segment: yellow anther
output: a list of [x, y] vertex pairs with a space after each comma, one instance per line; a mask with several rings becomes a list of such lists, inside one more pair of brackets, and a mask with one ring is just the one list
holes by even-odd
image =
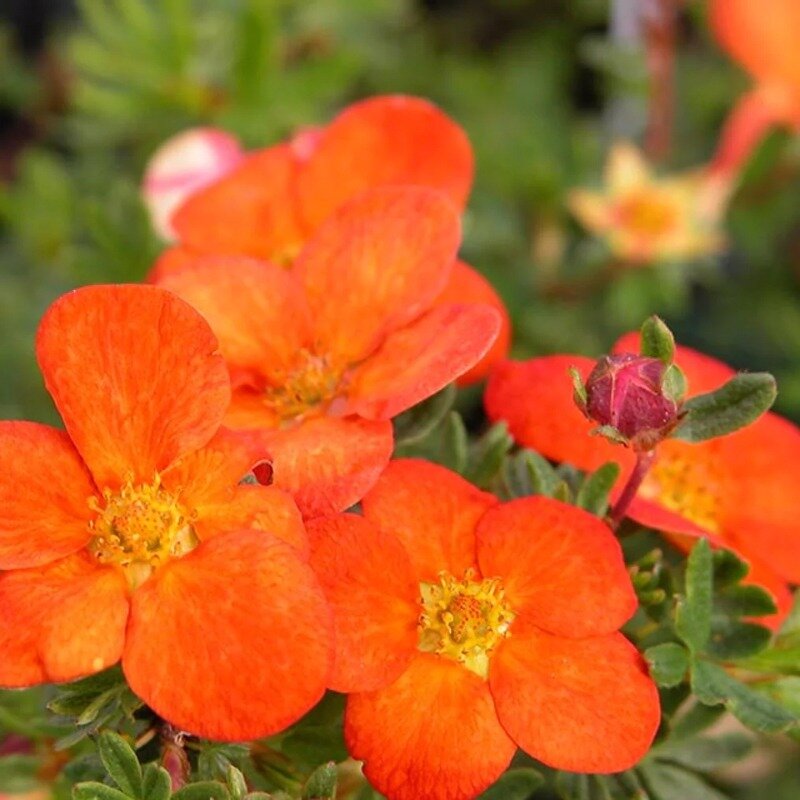
[[335, 396], [341, 381], [341, 372], [333, 368], [326, 357], [315, 355], [306, 350], [301, 350], [298, 355], [297, 364], [277, 386], [266, 389], [265, 402], [285, 422], [301, 417], [313, 409], [327, 405]]

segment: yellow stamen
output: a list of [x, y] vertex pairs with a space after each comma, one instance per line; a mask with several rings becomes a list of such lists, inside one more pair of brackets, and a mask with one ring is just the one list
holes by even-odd
[[420, 583], [422, 613], [420, 618], [418, 647], [421, 651], [435, 653], [454, 660], [484, 679], [488, 677], [489, 660], [493, 650], [502, 639], [510, 635], [510, 626], [515, 616], [504, 599], [504, 590], [498, 578], [474, 580], [474, 573], [470, 569], [461, 581], [442, 571], [438, 584]]
[[266, 390], [265, 402], [285, 421], [294, 420], [315, 409], [326, 406], [335, 396], [341, 381], [341, 372], [333, 367], [325, 356], [318, 356], [306, 350], [301, 350], [298, 355], [297, 366], [276, 386]]
[[673, 200], [652, 189], [632, 193], [620, 200], [616, 207], [617, 214], [622, 225], [633, 233], [645, 237], [656, 237], [664, 235], [674, 230], [678, 223], [678, 214]]
[[172, 558], [184, 555], [196, 547], [198, 541], [191, 524], [195, 514], [183, 507], [176, 496], [161, 487], [160, 480], [157, 475], [152, 483], [134, 486], [130, 479], [117, 491], [103, 490], [102, 499], [95, 497], [90, 500], [90, 507], [97, 512], [97, 517], [88, 524], [92, 538], [87, 548], [100, 563], [120, 566], [132, 588], [138, 587], [158, 568]]
[[711, 464], [705, 461], [664, 454], [659, 456], [655, 464], [643, 482], [640, 493], [644, 498], [653, 500], [713, 533], [718, 533], [720, 528], [719, 511], [721, 491], [720, 476]]

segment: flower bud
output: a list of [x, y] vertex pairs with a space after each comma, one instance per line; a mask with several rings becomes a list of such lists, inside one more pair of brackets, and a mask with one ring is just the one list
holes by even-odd
[[612, 437], [628, 443], [636, 450], [648, 450], [668, 435], [678, 422], [679, 412], [677, 401], [665, 391], [664, 380], [668, 365], [659, 359], [631, 354], [605, 356], [599, 360], [588, 377], [585, 388], [585, 402], [582, 409], [587, 417], [604, 427], [612, 429], [617, 435]]
[[143, 199], [150, 213], [154, 229], [168, 241], [176, 237], [170, 222], [172, 215], [189, 196], [233, 170], [244, 157], [244, 153], [236, 138], [223, 131], [211, 128], [193, 128], [185, 131], [167, 140], [152, 156], [146, 169], [142, 189]]

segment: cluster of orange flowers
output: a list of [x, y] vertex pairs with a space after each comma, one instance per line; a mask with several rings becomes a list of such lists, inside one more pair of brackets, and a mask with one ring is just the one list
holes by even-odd
[[[277, 732], [299, 719], [329, 689], [347, 693], [345, 740], [375, 786], [390, 798], [472, 798], [500, 776], [518, 747], [552, 767], [583, 772], [615, 772], [633, 765], [647, 752], [660, 722], [659, 695], [636, 650], [619, 631], [637, 606], [618, 542], [604, 522], [581, 509], [541, 496], [504, 503], [442, 467], [416, 460], [393, 460], [392, 418], [456, 380], [469, 383], [491, 375], [486, 401], [490, 418], [507, 420], [518, 442], [587, 469], [627, 455], [585, 435], [586, 423], [572, 405], [565, 365], [588, 366], [580, 356], [506, 362], [510, 326], [502, 303], [483, 277], [458, 259], [460, 215], [471, 182], [473, 157], [464, 133], [435, 107], [414, 98], [380, 97], [349, 107], [326, 128], [304, 132], [290, 142], [246, 155], [224, 138], [223, 163], [204, 171], [211, 132], [159, 154], [145, 184], [154, 209], [165, 198], [175, 211], [164, 216], [177, 243], [158, 260], [146, 285], [85, 287], [61, 297], [47, 310], [35, 342], [39, 365], [67, 432], [31, 422], [0, 422], [0, 686], [11, 687], [72, 680], [120, 662], [131, 688], [161, 716], [190, 733], [221, 740], [247, 740]], [[735, 437], [702, 447], [670, 446], [631, 510], [634, 518], [681, 536], [702, 534], [742, 552], [785, 609], [786, 581], [800, 579], [800, 550], [792, 540], [794, 427], [772, 415], [746, 433], [749, 457]], [[726, 367], [683, 350], [678, 358], [697, 391], [716, 386], [729, 375]], [[759, 543], [745, 537], [757, 518]]]

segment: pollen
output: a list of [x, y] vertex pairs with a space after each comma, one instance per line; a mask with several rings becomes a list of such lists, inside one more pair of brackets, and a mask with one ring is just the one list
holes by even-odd
[[671, 232], [677, 226], [678, 216], [673, 199], [653, 189], [649, 189], [632, 193], [621, 200], [617, 205], [616, 210], [620, 223], [633, 233], [647, 238], [661, 236]]
[[266, 389], [265, 403], [285, 422], [301, 418], [316, 410], [323, 410], [337, 394], [341, 381], [341, 372], [332, 366], [327, 357], [316, 355], [304, 349], [299, 352], [296, 365], [277, 386]]
[[128, 480], [118, 491], [104, 490], [101, 498], [95, 497], [90, 500], [90, 506], [98, 515], [88, 524], [92, 537], [88, 547], [89, 552], [102, 564], [115, 565], [122, 569], [131, 587], [135, 588], [149, 578], [152, 573], [172, 558], [183, 556], [197, 546], [198, 540], [192, 528], [193, 513], [184, 508], [175, 495], [164, 490], [157, 475], [151, 484], [134, 485]]
[[720, 529], [720, 499], [722, 492], [719, 472], [705, 460], [685, 458], [668, 454], [661, 454], [640, 488], [640, 495], [646, 499], [653, 500], [684, 517], [699, 526], [713, 533], [718, 533]]
[[421, 651], [434, 653], [453, 660], [484, 679], [488, 677], [489, 662], [493, 649], [510, 634], [511, 624], [515, 616], [505, 600], [503, 586], [498, 578], [475, 580], [473, 570], [468, 570], [463, 579], [459, 580], [443, 571], [438, 583], [420, 583], [422, 612], [420, 617], [418, 646]]

